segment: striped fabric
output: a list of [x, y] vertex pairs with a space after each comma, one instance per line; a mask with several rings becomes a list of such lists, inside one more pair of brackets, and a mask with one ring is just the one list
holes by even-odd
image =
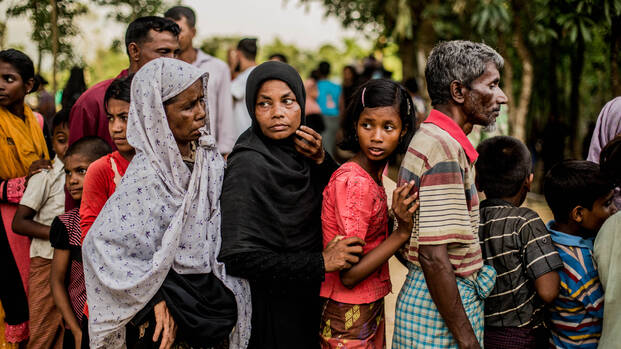
[[[534, 283], [537, 278], [549, 272], [562, 268], [563, 263], [551, 241], [550, 235], [545, 225], [537, 213], [527, 207], [517, 207], [505, 201], [497, 199], [489, 199], [481, 202], [479, 236], [485, 264], [492, 266], [498, 273], [496, 284], [485, 304], [485, 325], [499, 328], [516, 327], [528, 327], [535, 328], [541, 326], [544, 320], [544, 302], [537, 296]], [[496, 336], [502, 336], [501, 330]]]
[[554, 244], [558, 251], [564, 265], [563, 269], [559, 272], [561, 283], [561, 287], [559, 295], [550, 308], [552, 326], [552, 340], [555, 347], [560, 348], [597, 348], [602, 329], [602, 321], [604, 310], [604, 293], [598, 276], [597, 267], [592, 257], [593, 249], [593, 238], [584, 239], [580, 237], [563, 233], [552, 229], [554, 222], [552, 221], [547, 224]]
[[[458, 348], [458, 345], [445, 323], [430, 295], [422, 269], [409, 263], [409, 271], [405, 282], [398, 296], [392, 345], [392, 349], [409, 349]], [[483, 343], [484, 326], [483, 309], [483, 300], [492, 290], [495, 280], [495, 271], [490, 266], [484, 266], [477, 275], [476, 280], [473, 276], [466, 278], [456, 277], [457, 285], [464, 309], [471, 323], [479, 343]]]
[[410, 240], [405, 249], [401, 251], [405, 258], [415, 265], [420, 266], [418, 258], [418, 246], [447, 244], [450, 261], [457, 276], [465, 277], [474, 273], [483, 266], [483, 262], [478, 237], [479, 211], [479, 202], [475, 182], [474, 162], [477, 154], [461, 129], [445, 115], [434, 109], [414, 136], [402, 163], [399, 174], [399, 186], [414, 179], [415, 189], [419, 191], [420, 208], [416, 211], [414, 231]]

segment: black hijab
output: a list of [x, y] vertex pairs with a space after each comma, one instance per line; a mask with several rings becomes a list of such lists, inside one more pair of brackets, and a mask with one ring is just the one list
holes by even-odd
[[321, 223], [320, 218], [323, 186], [314, 182], [311, 175], [313, 166], [309, 160], [298, 153], [293, 146], [293, 136], [282, 140], [272, 140], [263, 134], [256, 120], [255, 109], [257, 94], [263, 83], [270, 80], [279, 80], [285, 82], [293, 92], [301, 108], [301, 121], [304, 122], [305, 91], [302, 80], [294, 68], [282, 62], [270, 61], [260, 65], [253, 70], [248, 79], [246, 89], [246, 104], [252, 119], [252, 126], [240, 136], [229, 158], [225, 175], [221, 200], [222, 216], [222, 245], [220, 257], [225, 258], [241, 253], [254, 252], [314, 252], [321, 251], [322, 242]]

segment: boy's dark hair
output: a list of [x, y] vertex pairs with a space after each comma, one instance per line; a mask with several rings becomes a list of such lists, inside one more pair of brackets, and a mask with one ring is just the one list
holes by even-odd
[[325, 61], [321, 61], [323, 62], [320, 62], [318, 68], [319, 72], [323, 78], [327, 78], [330, 74], [331, 70], [331, 66], [329, 62]]
[[62, 109], [54, 115], [52, 122], [52, 134], [56, 127], [63, 125], [69, 125], [69, 122], [70, 110], [66, 109]]
[[255, 38], [244, 38], [238, 42], [237, 49], [242, 53], [245, 58], [250, 60], [254, 60], [256, 59], [257, 51], [258, 51], [257, 44], [257, 39]]
[[194, 28], [196, 23], [196, 19], [195, 12], [191, 8], [184, 6], [174, 6], [168, 10], [164, 13], [164, 17], [173, 19], [174, 21], [178, 21], [185, 17], [188, 24], [190, 28]]
[[531, 154], [525, 145], [519, 140], [515, 138], [507, 136], [497, 136], [485, 140], [476, 148], [479, 155], [478, 159], [475, 164], [478, 190], [484, 191], [487, 198], [503, 198], [510, 197], [517, 194], [521, 188], [525, 180], [529, 177], [532, 172]]
[[600, 154], [600, 165], [603, 175], [610, 179], [617, 186], [621, 185], [621, 136], [617, 136], [606, 145], [602, 150]]
[[559, 222], [564, 223], [568, 222], [571, 211], [577, 206], [581, 206], [590, 210], [596, 200], [609, 194], [613, 187], [612, 181], [607, 178], [601, 173], [599, 165], [590, 161], [578, 160], [565, 160], [555, 165], [546, 175], [544, 179], [544, 194], [547, 202], [554, 215], [554, 219]]
[[18, 50], [14, 49], [9, 49], [0, 51], [0, 61], [11, 64], [17, 71], [21, 77], [24, 83], [33, 78], [34, 82], [33, 87], [28, 93], [34, 92], [38, 90], [40, 84], [39, 80], [35, 78], [34, 67], [32, 60], [24, 53]]
[[405, 88], [393, 81], [385, 79], [375, 79], [367, 82], [359, 87], [353, 95], [347, 108], [343, 125], [343, 141], [338, 145], [341, 149], [356, 152], [360, 151], [360, 147], [357, 135], [357, 124], [361, 114], [365, 108], [387, 107], [394, 107], [400, 116], [403, 128], [407, 130], [405, 135], [400, 139], [399, 144], [394, 154], [402, 154], [406, 151], [411, 139], [415, 132], [415, 115], [416, 111], [410, 96]]
[[409, 78], [405, 80], [403, 84], [409, 92], [413, 94], [418, 93], [419, 89], [418, 83], [416, 79], [414, 78]]
[[134, 43], [141, 45], [149, 39], [149, 32], [152, 30], [159, 32], [167, 31], [171, 33], [177, 38], [180, 32], [180, 27], [173, 21], [167, 18], [155, 16], [147, 16], [138, 18], [130, 23], [126, 31], [125, 38], [126, 51], [129, 55], [129, 44]]
[[269, 56], [269, 60], [271, 60], [275, 58], [285, 63], [288, 63], [288, 59], [287, 58], [284, 54], [279, 53], [275, 53]]
[[92, 162], [112, 152], [112, 148], [110, 146], [106, 141], [99, 137], [95, 136], [87, 136], [81, 138], [69, 146], [65, 154], [65, 158], [69, 158], [67, 157], [78, 154], [86, 157], [88, 161]]
[[112, 82], [106, 90], [104, 97], [104, 108], [107, 114], [107, 106], [110, 99], [116, 99], [124, 101], [130, 104], [131, 85], [134, 74], [127, 75], [129, 76], [116, 79]]

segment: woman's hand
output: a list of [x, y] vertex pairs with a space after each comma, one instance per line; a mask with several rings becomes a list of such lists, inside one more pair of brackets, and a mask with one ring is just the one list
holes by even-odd
[[307, 126], [302, 125], [296, 132], [296, 136], [294, 140], [296, 150], [303, 155], [313, 160], [316, 164], [320, 164], [324, 162], [325, 156], [325, 151], [322, 146], [322, 139], [321, 135], [311, 128]]
[[166, 349], [171, 348], [175, 340], [176, 333], [177, 327], [172, 316], [170, 314], [164, 300], [155, 305], [154, 309], [156, 324], [153, 337], [153, 342], [157, 342], [160, 336], [160, 332], [162, 334], [162, 338], [161, 342], [160, 349]]
[[404, 184], [393, 191], [392, 202], [392, 209], [398, 222], [398, 233], [403, 235], [405, 239], [410, 237], [413, 226], [413, 214], [419, 208], [418, 195], [418, 191], [410, 195], [409, 194], [415, 183], [414, 180]]
[[43, 170], [52, 168], [52, 164], [50, 160], [44, 159], [40, 159], [33, 162], [32, 163], [29, 168], [28, 173], [26, 180], [27, 180], [32, 176], [37, 173], [41, 172]]
[[362, 247], [365, 243], [362, 239], [355, 237], [344, 238], [341, 236], [336, 236], [333, 240], [329, 242], [323, 251], [324, 267], [326, 272], [331, 272], [351, 268], [352, 265], [357, 263], [360, 259], [359, 255], [364, 251]]
[[76, 349], [81, 349], [82, 336], [82, 332], [80, 328], [74, 329], [72, 327], [71, 331], [74, 338], [74, 344]]

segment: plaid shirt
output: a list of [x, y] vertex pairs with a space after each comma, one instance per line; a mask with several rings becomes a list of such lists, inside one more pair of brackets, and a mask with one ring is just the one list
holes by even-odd
[[563, 267], [562, 261], [553, 245], [547, 228], [537, 213], [527, 207], [516, 207], [505, 201], [497, 199], [489, 199], [481, 202], [479, 236], [485, 264], [492, 266], [498, 273], [496, 283], [492, 292], [485, 302], [485, 320], [486, 326], [502, 327], [538, 327], [544, 322], [544, 303], [536, 294], [534, 283], [535, 279], [549, 272]]

